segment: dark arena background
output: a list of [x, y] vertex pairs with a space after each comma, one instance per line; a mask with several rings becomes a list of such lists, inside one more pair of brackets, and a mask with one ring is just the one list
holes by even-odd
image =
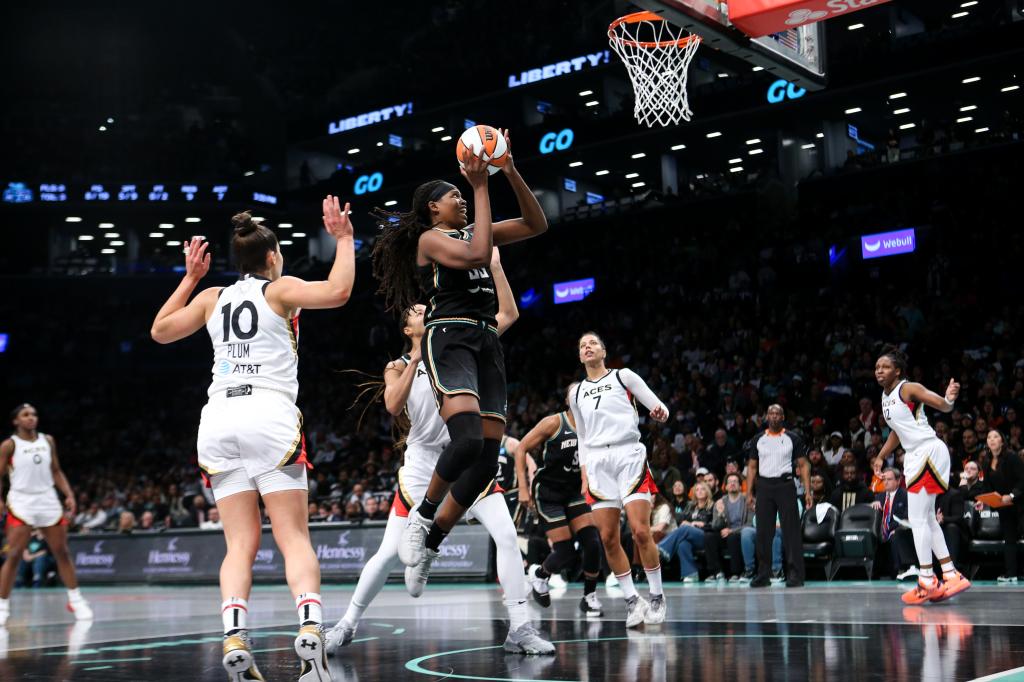
[[[768, 405], [782, 405], [786, 429], [807, 444], [813, 508], [797, 474], [806, 583], [789, 587], [775, 559], [770, 587], [756, 589], [752, 520], [717, 519], [744, 540], [680, 558], [673, 543], [660, 543], [667, 616], [663, 624], [626, 628], [624, 592], [602, 556], [599, 619], [579, 612], [584, 576], [577, 558], [551, 578], [551, 607], [528, 600], [530, 622], [555, 646], [554, 656], [523, 656], [502, 650], [508, 625], [492, 542], [481, 525], [459, 524], [446, 541], [422, 597], [408, 596], [399, 569], [365, 613], [353, 641], [328, 660], [331, 679], [612, 681], [743, 680], [1024, 680], [1024, 602], [1018, 556], [1024, 545], [1012, 471], [1024, 469], [1024, 243], [1018, 197], [1024, 182], [1024, 5], [1020, 0], [770, 1], [784, 11], [776, 37], [748, 38], [737, 5], [708, 1], [439, 0], [392, 3], [179, 3], [19, 3], [5, 8], [0, 44], [4, 68], [0, 165], [0, 402], [5, 414], [27, 402], [38, 411], [40, 432], [53, 436], [77, 507], [66, 515], [70, 558], [94, 617], [75, 619], [51, 549], [39, 533], [23, 552], [0, 641], [0, 680], [223, 680], [218, 576], [226, 545], [215, 501], [197, 466], [197, 430], [210, 379], [210, 346], [203, 331], [178, 344], [160, 345], [150, 337], [154, 316], [185, 274], [184, 244], [201, 234], [213, 259], [200, 288], [230, 285], [240, 277], [231, 255], [232, 215], [250, 208], [278, 237], [286, 275], [321, 281], [330, 271], [336, 243], [320, 219], [326, 194], [351, 203], [357, 274], [344, 307], [302, 312], [298, 380], [309, 473], [309, 529], [323, 577], [324, 624], [341, 619], [360, 573], [382, 539], [403, 458], [384, 403], [359, 392], [403, 351], [403, 335], [372, 274], [371, 252], [382, 231], [372, 210], [409, 211], [415, 187], [436, 177], [454, 183], [475, 206], [454, 152], [462, 130], [480, 123], [509, 130], [513, 160], [547, 217], [548, 232], [499, 251], [520, 315], [502, 339], [507, 377], [507, 435], [520, 439], [544, 417], [562, 411], [568, 385], [586, 377], [577, 345], [582, 333], [596, 330], [606, 344], [608, 367], [633, 369], [669, 409], [663, 424], [639, 406], [640, 437], [668, 513], [654, 509], [653, 539], [671, 538], [699, 481], [728, 501], [726, 472], [736, 471], [745, 492], [752, 439], [765, 430]], [[919, 578], [911, 531], [885, 504], [884, 470], [894, 467], [899, 489], [911, 486], [902, 447], [882, 454], [890, 429], [884, 418], [875, 362], [890, 343], [910, 357], [905, 376], [942, 396], [952, 379], [961, 387], [950, 413], [927, 407], [927, 420], [949, 452], [949, 486], [935, 508], [953, 561], [973, 589], [942, 603], [904, 604]], [[635, 87], [607, 32], [613, 19], [645, 9], [703, 39], [686, 72], [691, 119], [650, 127], [634, 117]], [[253, 653], [266, 680], [298, 679], [295, 609], [266, 515], [248, 614]], [[517, 530], [525, 568], [542, 562], [551, 550], [533, 514], [519, 514]], [[505, 173], [488, 180], [494, 221], [521, 215]], [[650, 589], [625, 515], [621, 537], [641, 595]], [[998, 512], [975, 498], [994, 491], [1012, 504]], [[811, 45], [813, 59], [795, 60], [785, 51]]]

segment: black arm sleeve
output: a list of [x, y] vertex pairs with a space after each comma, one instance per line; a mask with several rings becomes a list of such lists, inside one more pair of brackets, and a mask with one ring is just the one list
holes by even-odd
[[743, 449], [745, 455], [748, 460], [758, 461], [759, 459], [757, 444], [760, 438], [763, 436], [763, 432], [752, 438], [744, 444]]
[[796, 472], [799, 459], [807, 457], [807, 448], [805, 442], [798, 434], [788, 431], [785, 433], [790, 438], [792, 445], [792, 460], [794, 472]]

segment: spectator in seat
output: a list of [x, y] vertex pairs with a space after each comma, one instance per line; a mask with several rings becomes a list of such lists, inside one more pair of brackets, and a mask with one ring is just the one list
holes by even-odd
[[733, 459], [726, 460], [726, 477], [733, 474], [739, 475], [741, 483], [741, 491], [746, 495], [748, 486], [746, 480], [741, 472], [739, 463]]
[[135, 516], [131, 511], [123, 510], [120, 515], [117, 530], [118, 533], [126, 534], [130, 534], [134, 531], [136, 524]]
[[316, 502], [310, 501], [308, 504], [308, 522], [313, 523], [324, 522], [326, 518], [324, 515], [321, 515], [319, 507]]
[[899, 520], [907, 520], [909, 516], [907, 490], [901, 486], [901, 473], [893, 468], [886, 468], [882, 473], [884, 488], [883, 492], [875, 494], [871, 506], [882, 512], [881, 535], [883, 546], [888, 548], [891, 564], [891, 576], [899, 581], [918, 574], [916, 563], [916, 553], [911, 532], [900, 525]]
[[810, 477], [810, 487], [814, 505], [822, 503], [829, 503], [829, 491], [827, 486], [825, 477], [820, 473], [812, 473]]
[[219, 509], [216, 507], [210, 507], [207, 520], [200, 525], [200, 528], [204, 530], [223, 530], [223, 525], [219, 513]]
[[726, 481], [726, 494], [716, 502], [712, 525], [713, 532], [706, 539], [706, 553], [719, 552], [724, 546], [729, 551], [731, 576], [730, 581], [749, 580], [754, 577], [754, 556], [747, 562], [742, 553], [742, 535], [748, 534], [752, 543], [756, 537], [756, 531], [753, 525], [753, 513], [745, 495], [740, 490], [740, 478], [738, 474], [731, 474]]
[[362, 521], [365, 517], [363, 511], [362, 504], [357, 500], [350, 498], [350, 501], [346, 504], [345, 511], [345, 520], [351, 522], [357, 522]]
[[[1005, 437], [1000, 431], [993, 429], [988, 432], [986, 439], [986, 448], [980, 455], [980, 470], [986, 483], [992, 491], [1001, 494], [1003, 506], [997, 509], [1004, 542], [1004, 573], [998, 578], [998, 582], [1016, 583], [1018, 579], [1017, 541], [1019, 534], [1019, 508], [1024, 498], [1024, 463], [1019, 454], [1010, 450], [1006, 445]], [[982, 503], [975, 501], [975, 507], [979, 510], [983, 507]]]
[[877, 495], [886, 491], [883, 463], [882, 458], [876, 457], [871, 460], [872, 476], [869, 488], [872, 494]]
[[380, 497], [372, 496], [366, 499], [364, 506], [364, 512], [368, 520], [387, 520], [387, 512], [382, 514], [381, 508]]
[[202, 495], [195, 495], [193, 498], [193, 504], [189, 519], [189, 527], [200, 527], [203, 522], [207, 520], [208, 510], [207, 499]]
[[825, 460], [830, 466], [835, 466], [839, 465], [841, 459], [846, 450], [843, 444], [843, 437], [841, 432], [837, 431], [833, 431], [830, 435], [827, 444], [822, 452]]
[[672, 466], [670, 459], [671, 451], [666, 441], [659, 439], [650, 457], [651, 473], [659, 491], [670, 491], [676, 481], [682, 481], [682, 475], [678, 468]]
[[[710, 491], [706, 484], [699, 482], [693, 487], [694, 499], [687, 503], [678, 521], [678, 527], [659, 543], [659, 552], [666, 563], [670, 562], [673, 557], [678, 557], [680, 564], [680, 574], [684, 583], [696, 582], [699, 578], [699, 572], [694, 556], [695, 552], [705, 548], [705, 537], [711, 530], [711, 525], [714, 513], [714, 502], [711, 497]], [[706, 557], [711, 580], [724, 579], [717, 554], [711, 554]]]
[[735, 460], [740, 458], [741, 454], [740, 450], [730, 442], [726, 430], [720, 428], [715, 431], [713, 443], [707, 449], [701, 463], [719, 476], [724, 476], [726, 464], [729, 460]]
[[669, 495], [668, 500], [673, 512], [677, 525], [681, 522], [687, 505], [690, 501], [686, 493], [684, 481], [678, 480], [673, 485]]
[[56, 570], [56, 563], [43, 536], [42, 531], [34, 530], [27, 545], [22, 554], [22, 562], [18, 568], [16, 580], [16, 586], [38, 588], [43, 586], [49, 572]]
[[716, 501], [722, 498], [724, 492], [719, 489], [719, 480], [717, 475], [713, 471], [709, 471], [704, 477], [704, 481], [708, 486], [712, 493], [712, 498]]
[[146, 510], [141, 514], [136, 532], [145, 533], [151, 533], [163, 530], [163, 526], [157, 524], [155, 515], [152, 510]]
[[986, 482], [980, 479], [980, 468], [978, 463], [974, 461], [969, 461], [964, 465], [964, 469], [960, 475], [960, 484], [959, 489], [963, 498], [965, 503], [973, 504], [977, 496], [989, 492], [990, 489]]
[[345, 514], [340, 501], [336, 500], [331, 502], [330, 511], [325, 520], [327, 522], [340, 522], [345, 520]]
[[86, 511], [78, 514], [75, 520], [76, 525], [79, 527], [79, 532], [86, 533], [101, 530], [108, 520], [107, 514], [96, 502], [92, 502]]
[[962, 448], [960, 449], [959, 458], [964, 466], [968, 460], [977, 462], [982, 452], [982, 448], [980, 444], [976, 433], [973, 428], [965, 428], [961, 435]]
[[660, 493], [655, 493], [651, 515], [651, 531], [653, 539], [657, 543], [663, 539], [670, 533], [676, 529], [677, 525], [674, 516], [672, 512], [672, 508], [667, 499]]
[[832, 481], [832, 473], [829, 466], [824, 457], [821, 450], [816, 448], [813, 448], [808, 451], [808, 459], [810, 466], [810, 471], [811, 475], [818, 473], [825, 479], [826, 484], [830, 486]]
[[694, 476], [694, 482], [689, 491], [689, 500], [694, 498], [696, 484], [699, 483], [705, 482], [705, 477], [709, 474], [708, 468], [700, 467], [696, 469]]
[[960, 488], [950, 487], [947, 491], [938, 496], [936, 502], [936, 519], [942, 528], [951, 559], [959, 571], [962, 567], [959, 560], [962, 550], [969, 545], [971, 534], [968, 520], [965, 516], [967, 508], [964, 497]]
[[838, 510], [840, 514], [848, 508], [856, 504], [869, 503], [873, 501], [873, 497], [859, 474], [858, 470], [856, 465], [851, 464], [844, 467], [842, 471], [842, 479], [839, 485], [831, 494], [830, 503]]

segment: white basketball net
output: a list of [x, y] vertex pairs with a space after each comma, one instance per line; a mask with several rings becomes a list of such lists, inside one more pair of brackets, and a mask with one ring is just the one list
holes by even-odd
[[701, 40], [693, 35], [687, 42], [680, 44], [687, 36], [686, 31], [663, 20], [644, 19], [635, 21], [613, 23], [608, 30], [610, 45], [625, 63], [635, 94], [634, 114], [637, 121], [650, 127], [676, 125], [682, 120], [689, 121], [693, 114], [688, 102], [687, 72]]

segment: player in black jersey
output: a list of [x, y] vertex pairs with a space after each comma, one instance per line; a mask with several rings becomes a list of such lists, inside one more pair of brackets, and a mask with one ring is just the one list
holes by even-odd
[[462, 159], [462, 173], [473, 189], [476, 223], [468, 225], [466, 202], [457, 186], [438, 180], [425, 183], [414, 191], [412, 210], [406, 213], [377, 212], [383, 231], [373, 248], [374, 272], [389, 309], [399, 314], [421, 300], [425, 292], [427, 300], [422, 356], [438, 400], [440, 412], [452, 440], [439, 459], [429, 487], [415, 514], [411, 514], [398, 554], [407, 567], [433, 560], [444, 537], [494, 478], [504, 427], [506, 400], [504, 358], [495, 328], [496, 294], [489, 268], [492, 246], [511, 243], [539, 235], [548, 229], [546, 218], [534, 195], [516, 169], [510, 152], [503, 169], [515, 193], [523, 217], [491, 223], [487, 161], [469, 153]]
[[496, 485], [502, 489], [510, 514], [514, 521], [518, 522], [517, 509], [518, 505], [517, 472], [515, 453], [520, 443], [518, 439], [505, 435], [501, 440], [499, 451], [497, 473], [495, 480]]
[[[531, 565], [528, 574], [534, 598], [541, 606], [550, 607], [548, 580], [572, 562], [576, 552], [573, 541], [574, 534], [583, 552], [584, 596], [580, 603], [580, 610], [588, 616], [600, 617], [603, 612], [596, 593], [602, 549], [600, 535], [594, 523], [590, 507], [581, 493], [582, 483], [574, 418], [570, 410], [545, 417], [523, 438], [515, 452], [519, 504], [537, 510], [544, 531], [552, 546], [552, 551], [542, 565]], [[530, 452], [543, 445], [542, 457], [532, 483], [528, 485], [526, 459]], [[577, 387], [575, 383], [568, 388], [570, 393]]]

